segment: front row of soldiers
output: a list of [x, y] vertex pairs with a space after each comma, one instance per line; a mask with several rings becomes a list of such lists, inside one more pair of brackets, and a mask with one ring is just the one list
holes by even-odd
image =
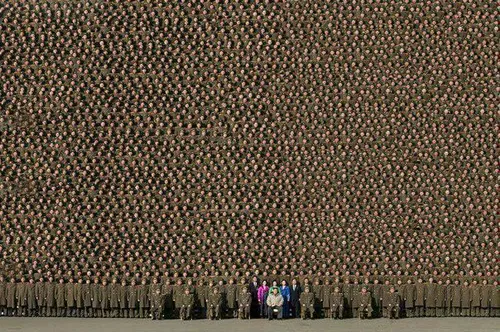
[[[114, 278], [109, 285], [106, 280], [79, 280], [75, 282], [71, 278], [68, 283], [61, 279], [56, 283], [51, 276], [47, 282], [40, 278], [37, 283], [31, 278], [28, 282], [22, 277], [18, 283], [14, 278], [7, 282], [0, 275], [0, 316], [95, 317], [146, 318], [160, 319], [178, 317], [182, 319], [193, 319], [195, 315], [202, 318], [220, 319], [224, 316], [246, 319], [259, 316], [258, 309], [261, 308], [261, 318], [269, 315], [266, 299], [269, 289], [265, 284], [261, 285], [266, 291], [263, 300], [253, 294], [259, 288], [256, 280], [249, 285], [244, 279], [237, 285], [232, 278], [226, 285], [222, 279], [218, 282], [210, 281], [207, 286], [201, 279], [196, 286], [189, 278], [185, 284], [179, 278], [174, 285], [168, 278], [161, 284], [155, 279], [150, 285], [144, 280], [137, 284], [134, 279], [129, 284], [125, 281], [119, 283]], [[290, 288], [284, 280], [281, 286], [272, 286], [272, 291], [278, 291], [282, 295], [279, 317], [287, 317], [317, 318], [322, 317], [338, 319], [353, 317], [358, 317], [362, 319], [376, 317], [398, 318], [403, 315], [407, 317], [482, 316], [499, 316], [499, 293], [497, 283], [492, 285], [485, 281], [479, 285], [475, 280], [471, 286], [466, 280], [462, 285], [457, 281], [443, 283], [440, 279], [436, 284], [431, 278], [427, 283], [419, 279], [415, 284], [410, 279], [406, 284], [399, 280], [396, 285], [391, 285], [388, 280], [382, 285], [376, 279], [373, 284], [366, 281], [361, 285], [358, 281], [341, 283], [337, 281], [332, 286], [327, 280], [324, 285], [316, 281], [312, 286], [306, 279], [302, 288], [294, 279]]]

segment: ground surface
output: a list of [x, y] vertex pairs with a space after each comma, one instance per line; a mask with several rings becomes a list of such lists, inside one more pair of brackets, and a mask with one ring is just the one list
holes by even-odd
[[342, 332], [371, 331], [377, 332], [406, 331], [416, 332], [421, 331], [429, 331], [464, 332], [468, 331], [481, 332], [498, 332], [500, 325], [500, 320], [493, 318], [473, 318], [407, 319], [395, 321], [381, 319], [362, 321], [350, 319], [342, 321], [320, 320], [311, 321], [293, 320], [271, 322], [258, 319], [247, 321], [228, 320], [216, 321], [199, 320], [183, 322], [175, 320], [162, 321], [115, 319], [96, 319], [32, 318], [1, 318], [0, 323], [0, 332], [18, 331], [35, 332], [81, 332], [85, 331], [102, 332], [130, 332], [181, 331], [192, 332], [196, 331], [211, 332], [219, 331], [230, 332], [240, 332], [253, 331], [264, 332], [268, 331], [277, 332], [283, 331], [290, 332], [331, 331]]

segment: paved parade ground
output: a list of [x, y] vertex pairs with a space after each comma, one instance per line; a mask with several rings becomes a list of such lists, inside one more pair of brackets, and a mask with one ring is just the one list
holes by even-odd
[[197, 331], [208, 332], [255, 332], [278, 332], [282, 331], [291, 332], [333, 331], [344, 332], [370, 331], [379, 332], [393, 332], [409, 331], [413, 332], [426, 331], [466, 332], [470, 331], [479, 332], [498, 332], [500, 325], [500, 320], [495, 318], [429, 318], [393, 320], [379, 319], [361, 321], [352, 319], [340, 321], [325, 320], [325, 319], [310, 321], [295, 320], [277, 321], [270, 321], [258, 319], [246, 321], [232, 320], [213, 321], [205, 320], [184, 321], [173, 320], [157, 321], [147, 320], [107, 319], [31, 318], [1, 318], [0, 323], [0, 332], [12, 332], [16, 331], [29, 332], [82, 332], [86, 331], [99, 332], [158, 332], [177, 331], [193, 332]]

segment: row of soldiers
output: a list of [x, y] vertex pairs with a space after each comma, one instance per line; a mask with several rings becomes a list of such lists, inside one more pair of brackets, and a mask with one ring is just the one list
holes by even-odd
[[[7, 282], [0, 275], [0, 316], [11, 316], [145, 318], [161, 319], [177, 317], [183, 319], [202, 318], [219, 319], [223, 317], [265, 317], [267, 312], [266, 301], [269, 290], [265, 281], [261, 283], [255, 276], [250, 283], [244, 278], [237, 284], [232, 278], [226, 283], [223, 279], [206, 281], [200, 278], [195, 285], [191, 278], [184, 282], [180, 277], [174, 284], [169, 278], [160, 282], [155, 278], [151, 284], [144, 279], [139, 282], [133, 279], [128, 283], [125, 279], [120, 282], [115, 278], [108, 284], [107, 280], [92, 279], [65, 280], [61, 278], [56, 283], [51, 276], [46, 282], [42, 277], [38, 281], [12, 278]], [[498, 317], [500, 313], [498, 282], [490, 284], [485, 279], [480, 285], [475, 279], [470, 286], [468, 280], [463, 283], [439, 280], [435, 283], [432, 278], [425, 282], [421, 278], [414, 283], [410, 278], [405, 284], [399, 279], [395, 285], [388, 280], [381, 284], [377, 279], [372, 283], [367, 280], [341, 281], [337, 279], [332, 284], [328, 279], [322, 284], [318, 279], [311, 283], [305, 278], [302, 285], [294, 278], [289, 286], [284, 279], [280, 285], [274, 280], [270, 288], [276, 288], [283, 297], [282, 317], [317, 317], [341, 318], [358, 317], [363, 318], [380, 317], [399, 318], [402, 314], [406, 317], [436, 317], [455, 316]]]

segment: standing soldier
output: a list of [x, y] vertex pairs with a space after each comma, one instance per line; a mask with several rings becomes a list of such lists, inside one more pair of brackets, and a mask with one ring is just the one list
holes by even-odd
[[445, 313], [445, 317], [449, 317], [453, 316], [453, 308], [452, 303], [454, 286], [451, 284], [451, 280], [448, 278], [445, 283], [446, 293]]
[[331, 309], [331, 316], [329, 317], [336, 319], [342, 319], [343, 317], [344, 305], [344, 297], [342, 293], [341, 294], [340, 289], [337, 285], [337, 287], [335, 287], [334, 291], [331, 295], [330, 303]]
[[26, 295], [27, 299], [28, 315], [29, 317], [33, 317], [36, 316], [37, 303], [36, 300], [35, 284], [33, 279], [30, 279], [29, 282], [26, 287]]
[[17, 316], [26, 316], [27, 314], [27, 305], [28, 307], [27, 298], [27, 285], [26, 285], [24, 277], [22, 277], [20, 282], [16, 284], [16, 299], [18, 310]]
[[107, 318], [111, 317], [110, 316], [110, 291], [109, 286], [106, 279], [104, 279], [101, 286], [100, 287], [100, 295], [101, 305], [102, 317]]
[[164, 298], [161, 293], [161, 288], [156, 287], [154, 292], [151, 296], [151, 312], [152, 320], [161, 320], [163, 315], [163, 302]]
[[6, 316], [7, 314], [7, 308], [6, 289], [6, 284], [3, 276], [1, 274], [0, 277], [0, 316]]
[[301, 317], [303, 320], [307, 318], [308, 315], [310, 319], [313, 319], [315, 310], [314, 309], [315, 302], [315, 298], [314, 294], [310, 292], [310, 287], [306, 286], [300, 296], [301, 313]]
[[108, 288], [110, 303], [109, 302], [111, 313], [111, 318], [117, 318], [119, 313], [120, 307], [119, 294], [119, 290], [120, 286], [117, 282], [117, 278], [113, 278], [111, 283], [108, 287]]
[[490, 312], [489, 311], [491, 303], [492, 288], [491, 285], [488, 285], [488, 280], [484, 279], [481, 286], [480, 287], [480, 302], [481, 302], [480, 306], [481, 310], [480, 315], [482, 317], [486, 317], [490, 316]]
[[374, 306], [374, 311], [373, 316], [376, 317], [380, 317], [382, 314], [382, 309], [381, 305], [382, 303], [383, 291], [382, 293], [383, 288], [378, 279], [375, 279], [372, 286], [373, 290]]
[[119, 317], [124, 318], [128, 318], [128, 308], [129, 310], [128, 303], [128, 293], [129, 295], [127, 284], [125, 279], [123, 279], [118, 289], [118, 297], [120, 313], [119, 312]]
[[461, 293], [461, 304], [462, 316], [468, 317], [470, 316], [471, 300], [471, 289], [467, 280], [466, 279], [463, 285], [462, 284]]
[[238, 302], [239, 307], [238, 311], [239, 315], [238, 315], [240, 319], [250, 319], [250, 313], [252, 301], [252, 297], [250, 293], [247, 290], [247, 288], [243, 288], [239, 298], [239, 304]]
[[330, 317], [330, 306], [331, 288], [330, 281], [328, 277], [325, 281], [325, 283], [322, 287], [321, 295], [322, 297], [322, 301], [323, 317]]
[[452, 300], [453, 316], [456, 317], [460, 316], [461, 308], [461, 292], [462, 290], [458, 280], [455, 280], [455, 284], [453, 285], [452, 292]]
[[439, 317], [444, 317], [446, 305], [446, 286], [444, 285], [442, 280], [438, 280], [438, 283], [435, 290], [436, 292], [436, 316]]
[[44, 278], [40, 278], [38, 282], [36, 283], [35, 288], [35, 295], [37, 303], [38, 309], [38, 315], [42, 317], [43, 317], [47, 316], [46, 299], [45, 283], [43, 279]]
[[314, 285], [310, 289], [311, 292], [314, 296], [314, 312], [319, 316], [322, 311], [322, 297], [323, 299], [322, 292], [322, 287], [319, 279], [315, 279], [314, 281]]
[[56, 288], [56, 283], [55, 285], [52, 275], [50, 278], [49, 276], [49, 280], [45, 285], [45, 290], [46, 308], [47, 317], [54, 317], [57, 315]]
[[[235, 318], [237, 313], [237, 308], [236, 297], [237, 287], [234, 283], [234, 279], [230, 278], [228, 283], [225, 287], [226, 305], [229, 312], [229, 316]], [[241, 300], [240, 302], [240, 310], [241, 308]], [[250, 295], [248, 292], [246, 293]], [[250, 306], [249, 309], [250, 311]]]
[[180, 318], [180, 310], [182, 306], [182, 300], [183, 290], [182, 279], [178, 278], [175, 285], [173, 286], [172, 295], [174, 303], [174, 306], [175, 312], [174, 316], [179, 316]]
[[127, 289], [128, 295], [127, 294], [128, 301], [129, 317], [132, 318], [137, 318], [138, 316], [138, 306], [139, 300], [138, 296], [139, 290], [141, 286], [136, 285], [136, 283], [135, 279], [132, 279], [130, 284]]
[[352, 283], [351, 285], [348, 278], [346, 278], [344, 282], [344, 285], [342, 289], [343, 291], [345, 302], [344, 300], [345, 306], [345, 311], [347, 315], [349, 318], [352, 311], [352, 297], [353, 287]]
[[7, 316], [15, 316], [17, 315], [16, 308], [17, 305], [16, 300], [16, 286], [15, 279], [11, 278], [9, 283], [7, 283], [6, 288], [6, 300], [7, 312]]
[[[192, 312], [194, 304], [194, 295], [189, 287], [186, 287], [180, 299], [180, 319], [183, 320], [192, 319]], [[213, 289], [217, 289], [217, 286], [216, 288]]]
[[372, 301], [371, 293], [367, 291], [367, 287], [362, 287], [361, 291], [357, 296], [358, 298], [357, 303], [359, 303], [359, 317], [360, 319], [371, 318], [373, 309], [372, 310], [371, 299]]
[[80, 318], [84, 317], [84, 313], [83, 290], [83, 281], [80, 277], [75, 285], [75, 299], [77, 311], [77, 317], [81, 317]]
[[391, 287], [390, 282], [389, 280], [385, 280], [385, 282], [383, 286], [382, 287], [382, 300], [383, 314], [382, 316], [386, 318], [388, 317], [388, 312], [389, 308], [388, 304], [389, 302], [390, 288]]
[[481, 303], [481, 290], [480, 286], [477, 281], [478, 280], [473, 280], [471, 287], [471, 316], [474, 317], [480, 317], [481, 315], [480, 311]]
[[65, 284], [65, 295], [67, 306], [66, 315], [69, 317], [75, 317], [75, 309], [76, 305], [75, 296], [75, 288], [74, 279], [70, 278], [68, 283]]
[[99, 281], [96, 277], [94, 280], [94, 284], [91, 285], [91, 297], [92, 305], [93, 317], [102, 317], [101, 314], [101, 309], [100, 290], [100, 286]]
[[433, 278], [429, 278], [428, 282], [426, 286], [425, 295], [426, 293], [425, 302], [425, 313], [427, 317], [435, 317], [436, 315], [436, 286], [437, 286], [434, 282]]
[[411, 279], [408, 279], [407, 283], [404, 288], [403, 291], [403, 296], [405, 309], [406, 313], [406, 317], [410, 318], [414, 317], [414, 305], [416, 294], [416, 288]]
[[[196, 295], [196, 299], [197, 305], [200, 309], [200, 314], [201, 318], [207, 318], [207, 299], [208, 295], [207, 291], [207, 287], [205, 284], [203, 279], [199, 279], [197, 284], [195, 293]], [[170, 295], [171, 293], [171, 285], [170, 287]], [[167, 298], [167, 302], [168, 304], [168, 300]]]
[[147, 318], [147, 315], [150, 307], [150, 303], [149, 294], [150, 294], [149, 287], [146, 283], [146, 279], [143, 279], [140, 286], [139, 286], [137, 294], [138, 298], [139, 306], [139, 318]]
[[219, 292], [217, 287], [213, 287], [211, 293], [209, 294], [208, 301], [208, 318], [211, 320], [216, 319], [220, 319], [221, 317], [221, 312], [222, 298]]
[[163, 283], [161, 292], [164, 298], [164, 314], [163, 312], [164, 317], [168, 318], [172, 318], [172, 312], [174, 308], [173, 293], [173, 285], [171, 285], [171, 283], [170, 279], [165, 278]]
[[489, 295], [490, 309], [490, 317], [500, 317], [500, 293], [497, 280], [495, 280], [492, 285], [487, 285], [490, 289]]
[[63, 279], [59, 279], [59, 284], [56, 285], [55, 290], [55, 295], [57, 310], [57, 317], [62, 317], [66, 316], [66, 288]]
[[415, 309], [416, 317], [423, 317], [425, 313], [424, 310], [425, 301], [426, 295], [426, 285], [423, 283], [421, 278], [419, 278], [417, 283], [415, 286], [416, 290], [415, 305]]
[[85, 282], [82, 286], [82, 292], [84, 311], [84, 317], [86, 318], [93, 317], [92, 306], [91, 282], [91, 280], [87, 278]]
[[399, 294], [395, 291], [395, 287], [391, 286], [388, 298], [387, 297], [388, 303], [388, 317], [391, 319], [396, 318], [394, 319], [399, 319], [400, 309], [400, 298]]

